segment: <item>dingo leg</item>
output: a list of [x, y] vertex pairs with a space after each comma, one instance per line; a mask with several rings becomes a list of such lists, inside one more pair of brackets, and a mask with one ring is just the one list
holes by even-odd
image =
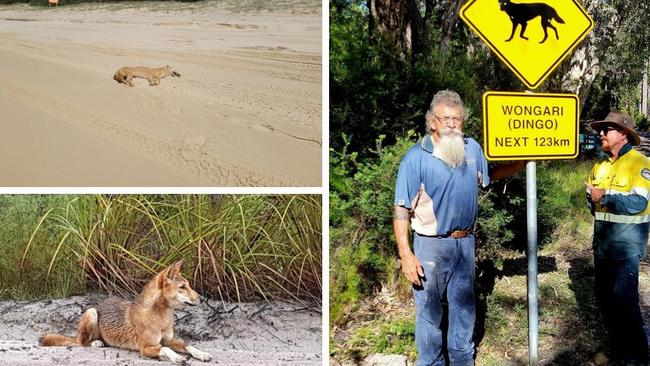
[[196, 348], [186, 344], [185, 342], [179, 339], [173, 339], [167, 340], [163, 339], [162, 342], [163, 346], [170, 347], [173, 351], [181, 353], [189, 353], [193, 357], [199, 360], [204, 361], [208, 361], [212, 359], [212, 355], [206, 352], [201, 351]]
[[94, 341], [99, 341], [101, 337], [98, 324], [98, 315], [96, 309], [90, 308], [83, 314], [80, 320], [77, 330], [77, 339], [78, 343], [82, 346], [88, 346], [92, 344], [93, 346], [97, 346], [100, 344]]

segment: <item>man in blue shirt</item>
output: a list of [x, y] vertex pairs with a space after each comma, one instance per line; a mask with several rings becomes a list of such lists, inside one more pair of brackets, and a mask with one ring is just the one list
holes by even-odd
[[[523, 168], [524, 162], [502, 165], [490, 172], [481, 148], [475, 140], [462, 136], [462, 125], [465, 118], [465, 109], [459, 95], [452, 91], [444, 90], [436, 93], [425, 117], [428, 134], [408, 151], [401, 161], [396, 184], [393, 227], [396, 238], [403, 273], [413, 285], [416, 310], [416, 326], [415, 337], [418, 356], [416, 366], [433, 365], [445, 365], [441, 327], [443, 311], [442, 305], [445, 295], [448, 303], [448, 316], [447, 351], [452, 365], [473, 365], [474, 345], [472, 338], [475, 320], [474, 276], [475, 245], [472, 230], [478, 212], [478, 185], [486, 187], [490, 182], [513, 174]], [[409, 244], [409, 224], [413, 231], [413, 252]]]

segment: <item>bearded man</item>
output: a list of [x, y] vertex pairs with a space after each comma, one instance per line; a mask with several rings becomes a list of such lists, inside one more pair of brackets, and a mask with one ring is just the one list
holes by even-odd
[[[474, 349], [473, 334], [475, 319], [474, 283], [475, 241], [472, 232], [478, 209], [478, 186], [488, 187], [490, 181], [512, 175], [524, 167], [524, 162], [501, 165], [489, 172], [487, 162], [479, 144], [471, 138], [463, 136], [462, 128], [466, 115], [462, 100], [456, 92], [444, 90], [435, 94], [425, 118], [425, 125], [429, 133], [406, 153], [400, 164], [396, 185], [393, 226], [403, 273], [413, 286], [416, 309], [416, 323], [415, 338], [418, 355], [417, 366], [430, 365], [445, 365], [445, 351], [452, 365], [474, 365]], [[446, 298], [448, 310], [446, 342], [447, 350], [443, 349], [443, 335], [441, 329], [443, 313], [443, 303]], [[413, 232], [413, 251], [409, 243], [409, 222]]]
[[587, 183], [588, 201], [595, 218], [593, 240], [595, 279], [595, 295], [609, 338], [611, 364], [622, 365], [648, 365], [648, 341], [639, 302], [639, 271], [640, 261], [647, 256], [647, 248], [650, 225], [650, 159], [632, 147], [640, 144], [640, 137], [636, 131], [632, 117], [625, 113], [617, 111], [611, 111], [604, 120], [592, 122], [591, 126], [599, 135], [602, 149], [608, 156], [594, 166], [590, 179]]

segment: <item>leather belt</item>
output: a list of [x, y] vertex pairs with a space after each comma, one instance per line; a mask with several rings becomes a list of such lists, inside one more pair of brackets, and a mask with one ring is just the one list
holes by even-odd
[[447, 235], [427, 235], [421, 234], [416, 231], [415, 233], [419, 236], [428, 237], [426, 238], [446, 239], [444, 238], [460, 239], [468, 237], [472, 232], [468, 230], [455, 230], [457, 231], [452, 231]]
[[458, 239], [467, 237], [470, 233], [468, 230], [462, 230], [458, 231], [452, 231], [448, 236], [454, 239]]
[[471, 231], [467, 230], [459, 230], [457, 231], [448, 232], [450, 233], [447, 235], [424, 235], [416, 232], [417, 235], [423, 237], [429, 237], [441, 239], [446, 238], [450, 238], [457, 239], [464, 238], [468, 237], [471, 233]]

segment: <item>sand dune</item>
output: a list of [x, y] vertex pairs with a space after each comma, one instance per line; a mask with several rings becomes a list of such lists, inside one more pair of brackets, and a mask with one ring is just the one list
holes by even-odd
[[[294, 15], [287, 9], [259, 12], [227, 10], [216, 2], [194, 3], [145, 3], [63, 6], [56, 9], [35, 9], [24, 6], [0, 7], [0, 122], [4, 130], [0, 136], [0, 186], [319, 186], [321, 182], [321, 18], [317, 7]], [[183, 77], [163, 79], [158, 87], [150, 87], [144, 79], [136, 79], [134, 88], [121, 85], [112, 80], [113, 73], [120, 67], [142, 65], [157, 67], [171, 64]]]

